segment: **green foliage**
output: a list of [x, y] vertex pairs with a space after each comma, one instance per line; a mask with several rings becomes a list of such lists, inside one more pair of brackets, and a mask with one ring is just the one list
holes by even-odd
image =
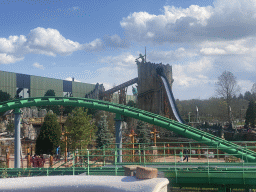
[[252, 99], [249, 103], [248, 108], [246, 112], [246, 115], [245, 120], [246, 118], [245, 124], [248, 125], [249, 125], [254, 128], [255, 126], [256, 115], [256, 111], [254, 110], [256, 110], [256, 106], [254, 101]]
[[[138, 137], [137, 135], [138, 143], [150, 143], [151, 139], [150, 141], [150, 133], [148, 128], [145, 122], [139, 120], [137, 123], [137, 129]], [[149, 145], [145, 145], [146, 148]]]
[[11, 135], [14, 134], [15, 124], [14, 125], [14, 120], [10, 120], [7, 125], [6, 130], [10, 136]]
[[80, 146], [87, 146], [91, 140], [95, 135], [96, 129], [96, 127], [91, 117], [91, 115], [88, 115], [87, 110], [84, 113], [84, 108], [79, 107], [74, 109], [71, 114], [69, 114], [66, 122], [65, 123], [65, 128], [68, 133], [68, 138], [70, 145], [70, 149], [73, 151]]
[[51, 90], [47, 90], [44, 96], [55, 96], [55, 91], [50, 89]]
[[108, 147], [110, 145], [111, 141], [111, 139], [113, 136], [109, 130], [108, 125], [107, 118], [104, 114], [104, 116], [101, 116], [101, 118], [99, 122], [98, 123], [97, 127], [98, 127], [96, 143], [97, 143], [97, 148], [102, 148], [105, 144], [105, 147]]
[[71, 113], [72, 113], [72, 111], [77, 107], [73, 106], [64, 106], [64, 108], [63, 115], [67, 115]]
[[[227, 111], [226, 113], [227, 102], [222, 98], [217, 98], [213, 97], [205, 100], [194, 99], [190, 100], [185, 100], [177, 102], [176, 103], [178, 107], [180, 113], [183, 118], [184, 119], [188, 119], [188, 113], [191, 112], [190, 115], [190, 121], [192, 122], [196, 120], [196, 106], [198, 106], [199, 112], [199, 116], [200, 122], [204, 122], [206, 121], [210, 123], [217, 123], [214, 121], [218, 120], [218, 122], [225, 122], [227, 118]], [[230, 105], [232, 109], [232, 115], [233, 119], [244, 119], [245, 115], [245, 110], [242, 110], [247, 108], [249, 102], [243, 99], [233, 99], [230, 104]]]
[[48, 113], [47, 114], [45, 117], [43, 125], [42, 125], [40, 133], [36, 141], [36, 154], [40, 155], [41, 154], [49, 154], [53, 155], [55, 151], [55, 150], [60, 143], [61, 129], [61, 128], [57, 120], [57, 118], [56, 114], [52, 114]]
[[[9, 93], [5, 92], [4, 93], [1, 89], [0, 92], [0, 103], [5, 101], [12, 100], [12, 99]], [[1, 116], [6, 112], [0, 112], [0, 116]]]
[[4, 167], [6, 168], [2, 170], [1, 178], [8, 178], [7, 167]]
[[10, 94], [6, 92], [3, 92], [1, 89], [0, 92], [0, 102], [2, 102], [10, 100], [11, 98]]
[[253, 98], [253, 96], [250, 91], [246, 91], [244, 95], [244, 99], [248, 101], [252, 100]]
[[244, 99], [244, 96], [240, 93], [238, 97], [238, 99], [241, 99], [239, 100]]

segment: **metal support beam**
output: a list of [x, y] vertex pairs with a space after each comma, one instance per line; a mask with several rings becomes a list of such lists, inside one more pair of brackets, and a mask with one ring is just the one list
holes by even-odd
[[20, 121], [21, 113], [19, 108], [15, 108], [15, 113], [14, 111], [15, 117], [14, 116], [15, 132], [15, 148], [14, 152], [15, 160], [14, 167], [16, 168], [20, 168], [20, 151], [21, 147], [20, 142]]
[[117, 149], [117, 154], [118, 156], [117, 161], [118, 163], [122, 163], [122, 155], [121, 157], [122, 153], [122, 119], [120, 114], [116, 114], [115, 123], [116, 140], [116, 146], [118, 150]]

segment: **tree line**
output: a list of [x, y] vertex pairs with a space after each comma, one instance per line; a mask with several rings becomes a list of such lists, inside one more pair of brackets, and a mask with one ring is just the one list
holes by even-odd
[[199, 112], [198, 110], [200, 122], [209, 122], [211, 123], [218, 122], [224, 125], [230, 126], [234, 122], [242, 124], [241, 122], [245, 121], [245, 126], [249, 126], [254, 127], [256, 120], [256, 114], [255, 112], [256, 108], [255, 104], [256, 96], [256, 83], [254, 83], [250, 91], [246, 91], [244, 94], [240, 93], [240, 88], [237, 83], [236, 77], [232, 73], [228, 71], [224, 71], [218, 79], [215, 85], [216, 96], [208, 99], [202, 100], [198, 99], [184, 100], [185, 101], [176, 100], [176, 103], [181, 115], [185, 120], [185, 121], [189, 122], [189, 115], [190, 117], [190, 121], [194, 122], [197, 120], [196, 117], [197, 112], [196, 109], [198, 106]]

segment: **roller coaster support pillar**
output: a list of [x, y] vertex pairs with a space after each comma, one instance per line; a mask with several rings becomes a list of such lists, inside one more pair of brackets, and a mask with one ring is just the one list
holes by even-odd
[[117, 160], [118, 163], [122, 163], [122, 119], [120, 114], [116, 114], [115, 123], [116, 139], [116, 148], [118, 149], [117, 152], [118, 157]]
[[20, 148], [21, 150], [20, 141], [20, 121], [21, 113], [19, 108], [16, 108], [14, 113], [15, 115], [14, 119], [15, 123], [14, 121], [15, 127], [15, 149], [14, 153], [15, 157], [15, 162], [14, 167], [16, 168], [20, 168]]

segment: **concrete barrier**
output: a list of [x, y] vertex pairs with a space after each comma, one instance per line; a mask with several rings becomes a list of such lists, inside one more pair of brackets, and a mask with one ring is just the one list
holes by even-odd
[[167, 186], [169, 182], [167, 178], [158, 178], [143, 180], [137, 179], [136, 177], [128, 176], [47, 176], [31, 177], [10, 178], [6, 178], [0, 179], [0, 187], [1, 191], [10, 192], [8, 191], [17, 192], [15, 191], [24, 192], [43, 192], [60, 191], [64, 192], [68, 191], [72, 191], [81, 192], [79, 191], [88, 192], [98, 192], [96, 191], [103, 192], [141, 192], [167, 192]]

